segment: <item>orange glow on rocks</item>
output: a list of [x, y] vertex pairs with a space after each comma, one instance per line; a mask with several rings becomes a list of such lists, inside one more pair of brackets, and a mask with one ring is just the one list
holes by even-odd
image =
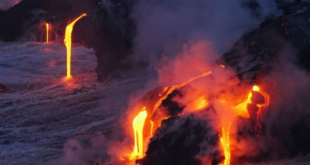
[[87, 15], [85, 14], [83, 14], [80, 16], [68, 25], [67, 25], [66, 29], [64, 42], [67, 49], [67, 78], [71, 78], [71, 54], [72, 38], [72, 34], [73, 28], [76, 22], [82, 18], [83, 17]]
[[[148, 116], [146, 107], [143, 107], [143, 108], [138, 115], [134, 118], [133, 123], [134, 139], [135, 142], [133, 151], [130, 155], [129, 159], [132, 160], [143, 158], [144, 154], [144, 143], [150, 139], [144, 139], [144, 134], [143, 132], [146, 120], [147, 120], [147, 116]], [[164, 87], [162, 92], [158, 95], [160, 97], [156, 103], [155, 102], [154, 107], [151, 112], [150, 119], [156, 110], [168, 96], [170, 94], [175, 90], [182, 87], [199, 78], [205, 77], [211, 74], [213, 72], [209, 71], [191, 79], [181, 84], [170, 87]], [[150, 131], [150, 135], [147, 135], [152, 137], [153, 136], [153, 132], [160, 126], [161, 121], [168, 118], [167, 116], [161, 116], [155, 120], [149, 120], [148, 118], [148, 122], [150, 122], [149, 128], [146, 129]], [[195, 106], [199, 108], [200, 109], [206, 106], [207, 104], [205, 97], [201, 97], [195, 102]]]
[[[236, 117], [250, 118], [250, 114], [248, 111], [248, 104], [255, 104], [252, 101], [252, 97], [254, 92], [258, 92], [264, 96], [265, 100], [265, 104], [256, 104], [259, 107], [259, 112], [257, 112], [257, 129], [262, 129], [260, 124], [262, 109], [269, 105], [269, 95], [261, 90], [259, 86], [255, 85], [249, 90], [246, 98], [245, 96], [237, 105], [235, 101], [239, 98], [234, 99], [230, 99], [230, 95], [226, 95], [223, 97], [218, 99], [218, 102], [212, 102], [212, 98], [205, 94], [194, 95], [190, 101], [191, 102], [187, 102], [183, 112], [188, 113], [186, 112], [194, 113], [200, 111], [209, 106], [209, 104], [213, 105], [213, 103], [215, 104], [218, 117], [219, 117], [221, 133], [219, 138], [221, 146], [223, 150], [224, 158], [222, 165], [231, 165], [231, 146], [233, 141], [230, 138], [231, 132], [231, 128]], [[158, 96], [151, 105], [148, 105], [149, 111], [145, 106], [133, 120], [134, 144], [134, 148], [128, 159], [131, 161], [144, 158], [145, 154], [146, 145], [150, 138], [154, 136], [154, 132], [157, 128], [161, 126], [161, 122], [170, 116], [158, 110], [163, 100], [167, 99], [170, 94], [174, 91], [200, 78], [205, 77], [211, 74], [211, 70], [210, 72], [206, 72], [187, 81], [180, 84], [169, 87], [163, 87], [162, 90], [155, 95]]]

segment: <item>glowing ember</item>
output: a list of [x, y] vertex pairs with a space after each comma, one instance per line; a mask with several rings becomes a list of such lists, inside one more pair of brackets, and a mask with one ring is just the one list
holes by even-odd
[[76, 22], [82, 18], [83, 17], [87, 15], [85, 14], [83, 14], [80, 16], [68, 25], [67, 25], [66, 29], [64, 42], [66, 46], [67, 50], [67, 78], [71, 78], [71, 52], [72, 38], [72, 34], [73, 28]]
[[50, 24], [46, 23], [46, 43], [49, 43], [49, 25]]
[[132, 160], [138, 158], [142, 158], [144, 153], [143, 151], [144, 149], [143, 132], [145, 121], [147, 116], [147, 112], [145, 106], [142, 111], [134, 118], [133, 123], [134, 134], [135, 142], [133, 151], [130, 156], [131, 161]]

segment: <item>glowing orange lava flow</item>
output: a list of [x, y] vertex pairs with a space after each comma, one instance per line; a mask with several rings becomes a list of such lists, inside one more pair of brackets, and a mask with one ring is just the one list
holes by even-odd
[[46, 23], [46, 43], [49, 43], [49, 25], [50, 24]]
[[181, 84], [172, 86], [173, 87], [170, 87], [166, 94], [158, 100], [153, 109], [153, 111], [151, 116], [153, 115], [157, 108], [161, 105], [162, 101], [166, 99], [168, 96], [170, 94], [175, 90], [179, 88], [183, 87], [188, 84], [197, 79], [208, 76], [209, 75], [213, 72], [210, 71], [208, 72], [206, 72], [202, 74], [187, 81]]
[[187, 105], [185, 110], [188, 110], [190, 112], [195, 112], [201, 110], [206, 107], [207, 107], [208, 103], [205, 97], [206, 96], [202, 96], [200, 97], [189, 104]]
[[230, 151], [230, 130], [232, 122], [229, 122], [228, 125], [224, 126], [226, 124], [223, 124], [222, 131], [222, 138], [221, 136], [220, 141], [222, 145], [224, 151], [224, 155], [225, 157], [223, 165], [230, 165], [231, 154]]
[[[143, 157], [144, 155], [144, 151], [143, 153], [144, 148], [143, 133], [144, 125], [146, 120], [147, 114], [146, 107], [144, 107], [140, 113], [134, 118], [133, 122], [133, 126], [135, 142], [133, 151], [130, 155], [130, 160], [138, 159]], [[170, 87], [171, 88], [167, 87], [164, 88], [162, 93], [158, 95], [161, 98], [157, 101], [152, 110], [152, 116], [158, 107], [159, 107], [163, 100], [165, 100], [168, 96], [170, 94], [176, 89], [180, 88], [197, 79], [200, 78], [210, 75], [213, 72], [209, 71], [191, 79], [181, 84]], [[159, 127], [151, 119], [150, 124], [150, 133], [152, 137], [153, 135], [153, 131], [157, 129]], [[205, 98], [203, 97], [199, 100], [203, 102], [202, 103], [197, 105], [200, 109], [201, 108], [207, 104]], [[159, 119], [160, 121], [165, 118], [161, 118], [163, 119]], [[163, 93], [166, 92], [165, 94]]]
[[[162, 101], [166, 99], [174, 90], [181, 88], [190, 83], [200, 78], [205, 77], [211, 74], [212, 72], [210, 71], [208, 72], [206, 72], [187, 81], [183, 83], [177, 85], [171, 86], [173, 87], [168, 88], [167, 92], [158, 100], [154, 106], [154, 107], [150, 116], [151, 120], [157, 109], [162, 103]], [[156, 130], [159, 126], [160, 128], [161, 121], [169, 117], [167, 116], [160, 116], [162, 117], [158, 117], [154, 122], [153, 130]]]
[[255, 85], [254, 87], [253, 85], [253, 91], [260, 92], [258, 93], [262, 94], [265, 100], [265, 103], [263, 104], [257, 104], [257, 105], [259, 109], [257, 113], [257, 117], [255, 127], [255, 131], [259, 134], [261, 133], [262, 125], [261, 126], [261, 121], [262, 117], [263, 109], [268, 106], [270, 102], [270, 98], [268, 94], [262, 91], [261, 91], [259, 87]]
[[[236, 106], [231, 108], [232, 112], [233, 113], [231, 117], [222, 116], [222, 135], [220, 139], [220, 141], [222, 145], [224, 151], [224, 155], [225, 157], [223, 165], [230, 165], [231, 156], [230, 145], [230, 139], [229, 134], [230, 136], [230, 131], [231, 125], [235, 117], [240, 116], [245, 118], [249, 118], [250, 116], [249, 112], [247, 110], [247, 105], [251, 103], [252, 92], [251, 91], [248, 95], [247, 100], [241, 103]], [[228, 116], [230, 116], [229, 114]]]
[[134, 118], [133, 123], [134, 134], [135, 142], [133, 151], [130, 156], [131, 161], [132, 160], [138, 158], [142, 158], [144, 155], [144, 151], [143, 153], [144, 148], [143, 133], [144, 126], [147, 115], [147, 112], [145, 106], [142, 111]]
[[72, 34], [73, 28], [76, 22], [82, 18], [83, 17], [87, 15], [85, 14], [83, 14], [80, 16], [68, 25], [67, 25], [66, 29], [64, 42], [66, 46], [67, 50], [67, 78], [71, 78], [71, 54], [72, 38]]

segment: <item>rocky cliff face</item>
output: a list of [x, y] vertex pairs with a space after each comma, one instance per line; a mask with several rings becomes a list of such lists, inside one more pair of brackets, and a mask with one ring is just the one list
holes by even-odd
[[[278, 6], [284, 10], [286, 14], [278, 18], [264, 21], [259, 28], [243, 35], [234, 45], [231, 50], [224, 54], [217, 62], [235, 68], [241, 77], [245, 77], [254, 81], [257, 77], [266, 75], [272, 68], [275, 62], [279, 62], [281, 56], [290, 50], [290, 57], [287, 57], [300, 67], [309, 71], [310, 67], [310, 3], [301, 3], [290, 6], [286, 3], [280, 3]], [[297, 8], [302, 10], [296, 10]]]

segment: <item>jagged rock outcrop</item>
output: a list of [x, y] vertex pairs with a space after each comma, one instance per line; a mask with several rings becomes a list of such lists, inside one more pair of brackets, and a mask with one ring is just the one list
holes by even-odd
[[224, 54], [217, 62], [236, 69], [241, 78], [245, 78], [254, 81], [258, 78], [267, 74], [272, 69], [272, 65], [278, 61], [280, 56], [289, 48], [290, 48], [295, 58], [297, 66], [310, 70], [310, 22], [307, 20], [310, 16], [310, 12], [305, 11], [294, 15], [285, 15], [273, 20], [267, 20], [261, 24], [259, 28], [242, 36], [234, 45], [231, 50]]

